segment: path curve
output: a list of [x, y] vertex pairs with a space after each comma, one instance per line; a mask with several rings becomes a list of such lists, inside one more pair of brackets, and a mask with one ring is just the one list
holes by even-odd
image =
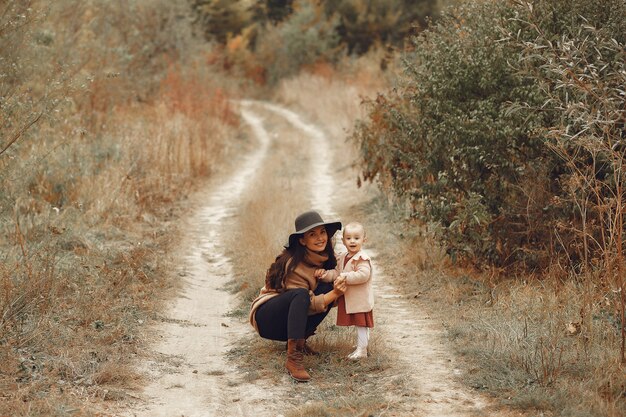
[[[189, 221], [190, 239], [185, 244], [186, 281], [180, 297], [176, 299], [160, 329], [162, 340], [154, 346], [154, 359], [147, 363], [145, 370], [151, 378], [151, 383], [145, 388], [141, 401], [129, 415], [136, 416], [279, 416], [284, 391], [275, 386], [272, 398], [268, 398], [264, 381], [234, 382], [229, 377], [235, 372], [224, 357], [234, 342], [251, 331], [245, 319], [224, 317], [238, 302], [222, 288], [232, 278], [232, 266], [220, 241], [224, 223], [230, 221], [242, 194], [266, 156], [271, 140], [256, 109], [263, 109], [283, 118], [310, 138], [303, 151], [316, 155], [314, 175], [310, 177], [311, 205], [329, 218], [339, 218], [334, 210], [338, 183], [331, 163], [333, 150], [323, 130], [289, 109], [270, 103], [255, 101], [241, 101], [241, 115], [258, 141], [258, 146], [235, 173], [211, 193], [203, 207]], [[413, 393], [394, 415], [413, 415], [439, 417], [480, 415], [485, 401], [456, 381], [453, 355], [445, 344], [441, 327], [410, 303], [394, 288], [386, 283], [385, 273], [374, 256], [377, 325], [373, 333], [384, 349], [395, 350], [394, 374], [408, 381]], [[388, 392], [381, 395], [394, 395]]]
[[336, 218], [337, 216], [332, 206], [332, 200], [328, 190], [336, 190], [336, 186], [331, 171], [331, 153], [328, 139], [323, 131], [315, 126], [304, 121], [300, 115], [286, 108], [271, 103], [259, 101], [254, 102], [250, 101], [250, 104], [255, 103], [260, 106], [273, 112], [284, 118], [295, 127], [299, 129], [309, 136], [310, 140], [308, 141], [310, 154], [314, 155], [315, 175], [309, 175], [309, 187], [312, 197], [311, 202], [311, 206], [329, 218]]
[[[446, 346], [441, 327], [423, 312], [418, 311], [395, 288], [388, 284], [381, 266], [376, 261], [376, 254], [370, 248], [369, 253], [373, 256], [375, 304], [375, 313], [378, 326], [371, 332], [384, 340], [385, 348], [397, 350], [398, 363], [398, 375], [402, 374], [412, 381], [417, 393], [414, 413], [421, 416], [438, 417], [449, 417], [480, 414], [486, 403], [476, 394], [469, 391], [455, 380], [455, 376], [461, 370], [454, 367], [454, 355]], [[257, 104], [282, 116], [294, 126], [310, 136], [310, 150], [315, 156], [317, 163], [315, 171], [316, 175], [311, 177], [312, 206], [319, 209], [327, 218], [338, 219], [334, 207], [334, 196], [339, 194], [331, 169], [331, 157], [329, 141], [324, 131], [313, 124], [308, 123], [298, 114], [288, 109], [271, 103], [257, 102]], [[338, 240], [337, 251], [345, 249]], [[334, 190], [330, 195], [326, 190]]]
[[248, 324], [225, 316], [236, 304], [234, 297], [222, 288], [232, 279], [232, 267], [220, 239], [224, 223], [234, 212], [240, 197], [264, 159], [271, 141], [269, 136], [262, 126], [262, 120], [247, 110], [244, 103], [241, 112], [243, 119], [251, 128], [258, 143], [254, 152], [247, 156], [231, 176], [210, 193], [208, 199], [188, 222], [188, 240], [182, 245], [185, 268], [179, 273], [186, 278], [182, 291], [155, 332], [161, 335], [160, 341], [153, 346], [152, 359], [147, 362], [143, 371], [149, 375], [150, 382], [143, 391], [142, 400], [128, 414], [134, 416], [182, 416], [189, 417], [258, 415], [258, 403], [266, 399], [267, 393], [253, 384], [228, 383], [232, 370], [225, 357], [233, 342], [249, 331]]

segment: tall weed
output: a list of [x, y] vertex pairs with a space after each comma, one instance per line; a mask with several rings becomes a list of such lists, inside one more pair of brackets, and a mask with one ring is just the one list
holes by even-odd
[[[579, 15], [580, 27], [567, 29], [557, 40], [540, 24], [532, 23], [541, 20], [534, 16], [541, 13], [528, 4], [516, 20], [523, 31], [534, 35], [527, 41], [509, 32], [510, 39], [523, 45], [521, 65], [528, 75], [536, 79], [546, 99], [539, 109], [526, 104], [526, 108], [539, 112], [550, 111], [556, 115], [553, 124], [545, 127], [541, 132], [547, 138], [546, 145], [562, 160], [564, 172], [557, 178], [565, 190], [553, 199], [554, 207], [562, 211], [574, 210], [570, 220], [557, 223], [554, 232], [567, 255], [569, 263], [584, 271], [602, 272], [598, 277], [600, 286], [619, 295], [613, 305], [616, 316], [621, 318], [621, 361], [626, 362], [626, 331], [624, 323], [626, 299], [624, 295], [624, 196], [625, 168], [624, 147], [626, 110], [624, 106], [626, 78], [625, 23], [611, 14], [616, 11], [626, 12], [626, 6], [609, 2], [605, 8], [586, 4], [581, 8], [591, 14], [591, 19]], [[551, 8], [553, 14], [561, 11], [558, 3]]]
[[199, 182], [221, 166], [229, 149], [226, 139], [239, 124], [229, 107], [230, 91], [216, 86], [217, 73], [209, 71], [202, 61], [208, 49], [193, 37], [187, 7], [160, 1], [135, 0], [127, 3], [78, 2], [69, 0], [57, 2], [6, 2], [0, 20], [0, 47], [6, 60], [0, 61], [0, 73], [8, 75], [2, 81], [0, 168], [0, 415], [53, 415], [59, 410], [85, 411], [97, 407], [93, 401], [124, 399], [124, 389], [138, 381], [138, 376], [124, 369], [142, 344], [142, 329], [174, 283], [166, 272], [169, 260], [166, 252], [176, 233], [166, 222], [181, 211], [181, 203]]

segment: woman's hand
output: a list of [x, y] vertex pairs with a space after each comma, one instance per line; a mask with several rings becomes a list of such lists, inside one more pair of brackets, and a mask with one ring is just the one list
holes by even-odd
[[338, 295], [342, 295], [346, 292], [347, 288], [347, 285], [345, 279], [340, 277], [340, 278], [335, 279], [333, 283], [333, 291], [335, 291]]
[[333, 289], [324, 294], [324, 301], [325, 305], [329, 305], [335, 301], [344, 294], [347, 289], [347, 285], [344, 278], [339, 278], [335, 279], [333, 283]]

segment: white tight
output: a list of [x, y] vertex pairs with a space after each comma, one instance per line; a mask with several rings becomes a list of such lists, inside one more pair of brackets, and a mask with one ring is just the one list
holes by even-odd
[[357, 334], [357, 348], [367, 348], [369, 339], [369, 328], [366, 327], [356, 326]]

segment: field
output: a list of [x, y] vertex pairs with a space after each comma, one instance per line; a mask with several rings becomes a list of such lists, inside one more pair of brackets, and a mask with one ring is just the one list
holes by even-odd
[[[232, 276], [217, 288], [235, 299], [227, 314], [232, 345], [222, 360], [233, 372], [208, 369], [203, 376], [222, 383], [224, 390], [277, 388], [281, 405], [243, 396], [238, 404], [217, 404], [230, 411], [258, 405], [285, 415], [412, 415], [444, 402], [426, 384], [440, 375], [402, 353], [413, 335], [450, 355], [449, 384], [497, 416], [622, 416], [626, 411], [623, 241], [624, 35], [620, 1], [595, 2], [538, 1], [533, 8], [522, 2], [299, 1], [290, 8], [272, 8], [272, 2], [245, 2], [140, 0], [108, 2], [8, 0], [0, 9], [0, 415], [121, 415], [145, 400], [141, 394], [150, 379], [139, 363], [154, 354], [155, 331], [174, 322], [169, 309], [189, 288], [182, 242], [192, 242], [189, 223], [218, 186], [233, 178], [260, 145], [243, 112], [252, 109], [270, 136], [267, 153], [229, 216], [224, 217], [218, 248], [232, 267]], [[246, 327], [248, 309], [296, 214], [317, 203], [342, 220], [357, 219], [365, 224], [381, 277], [379, 303], [396, 300], [401, 311], [433, 326], [433, 335], [417, 325], [396, 322], [380, 307], [380, 332], [372, 338], [372, 356], [359, 364], [343, 360], [353, 345], [353, 330], [334, 326], [333, 312], [314, 342], [323, 352], [320, 360], [306, 358], [317, 379], [304, 389], [286, 382], [283, 345], [260, 339]], [[306, 145], [308, 134], [324, 135], [327, 148], [318, 162], [321, 146]], [[444, 6], [466, 4], [445, 18], [438, 14]], [[334, 188], [313, 187], [320, 171]], [[167, 363], [175, 371], [184, 365], [183, 354]], [[216, 16], [223, 25], [206, 26]]]

